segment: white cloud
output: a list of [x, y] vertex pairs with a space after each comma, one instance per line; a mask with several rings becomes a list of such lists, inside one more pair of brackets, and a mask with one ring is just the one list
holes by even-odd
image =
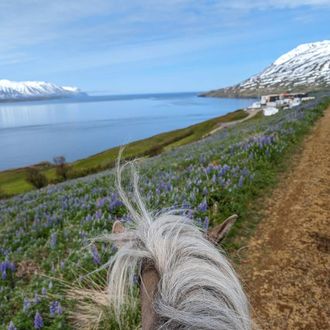
[[[330, 6], [330, 0], [259, 0], [251, 1], [247, 0], [215, 1], [177, 0], [131, 0], [127, 1], [109, 0], [0, 0], [0, 57], [2, 65], [26, 60], [30, 56], [37, 56], [38, 49], [42, 50], [53, 45], [54, 52], [59, 51], [61, 47], [67, 47], [67, 52], [85, 50], [88, 58], [89, 49], [97, 48], [101, 50], [113, 47], [125, 46], [148, 42], [153, 46], [157, 40], [166, 42], [180, 38], [190, 40], [208, 35], [247, 24], [243, 17], [248, 13], [258, 10], [296, 8], [303, 6]], [[119, 57], [116, 50], [112, 51]]]

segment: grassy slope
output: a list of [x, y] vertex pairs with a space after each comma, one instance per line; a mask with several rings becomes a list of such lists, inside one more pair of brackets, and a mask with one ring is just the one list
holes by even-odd
[[[159, 134], [148, 138], [127, 144], [124, 155], [126, 159], [146, 156], [152, 156], [160, 153], [166, 149], [166, 150], [196, 141], [200, 139], [206, 134], [214, 129], [220, 123], [233, 121], [242, 119], [248, 115], [242, 110], [238, 110], [219, 117], [217, 117], [189, 127]], [[115, 147], [81, 160], [72, 163], [72, 168], [75, 177], [83, 176], [87, 174], [97, 172], [113, 166], [119, 151], [119, 147]], [[14, 195], [32, 190], [33, 186], [26, 181], [26, 174], [27, 168], [22, 168], [0, 172], [0, 194]], [[55, 171], [52, 166], [42, 165], [38, 166], [47, 177], [49, 181], [55, 180]]]
[[[140, 172], [141, 176], [140, 185], [141, 191], [150, 209], [163, 208], [175, 205], [182, 205], [187, 201], [195, 211], [196, 221], [202, 224], [206, 216], [210, 219], [210, 225], [215, 225], [234, 212], [239, 214], [239, 219], [225, 245], [233, 252], [244, 246], [243, 240], [250, 235], [258, 219], [253, 218], [260, 209], [259, 197], [268, 194], [278, 179], [278, 175], [290, 165], [288, 161], [316, 120], [322, 113], [329, 102], [303, 112], [292, 110], [280, 112], [275, 116], [265, 117], [261, 115], [227, 130], [222, 131], [207, 139], [169, 152], [141, 164]], [[50, 301], [55, 298], [60, 300], [66, 314], [73, 309], [68, 300], [61, 296], [63, 288], [59, 282], [54, 282], [54, 287], [48, 289], [49, 298], [41, 297], [41, 303], [33, 303], [28, 312], [23, 312], [23, 299], [27, 298], [33, 301], [36, 291], [40, 296], [41, 287], [47, 287], [49, 280], [43, 274], [65, 280], [72, 284], [79, 274], [84, 274], [95, 269], [90, 253], [82, 248], [85, 243], [85, 237], [94, 237], [110, 230], [114, 220], [123, 215], [121, 206], [110, 211], [108, 203], [100, 203], [105, 197], [108, 202], [112, 197], [114, 176], [108, 172], [80, 180], [70, 182], [16, 197], [0, 203], [0, 247], [9, 252], [9, 260], [16, 263], [21, 270], [22, 261], [28, 261], [42, 272], [30, 278], [23, 278], [17, 273], [1, 282], [3, 290], [0, 294], [0, 315], [4, 315], [4, 322], [0, 328], [5, 330], [10, 320], [13, 320], [18, 329], [32, 329], [34, 316], [37, 310], [43, 315], [46, 329], [71, 329], [65, 315], [50, 317], [49, 312]], [[126, 312], [127, 329], [134, 329], [139, 322], [137, 309]], [[100, 328], [109, 330], [118, 329], [111, 314]], [[103, 264], [108, 260], [109, 247], [98, 245]], [[239, 178], [245, 169], [250, 169], [242, 186], [238, 186]], [[231, 179], [230, 186], [221, 186], [220, 178]], [[57, 234], [56, 248], [51, 247], [51, 234]], [[201, 211], [199, 202], [207, 200], [207, 210]], [[275, 137], [272, 143], [261, 144], [265, 137]], [[225, 165], [231, 168], [224, 174], [219, 175]], [[6, 260], [0, 253], [0, 261]], [[213, 179], [214, 174], [218, 178], [215, 183]], [[62, 270], [61, 261], [65, 261]]]

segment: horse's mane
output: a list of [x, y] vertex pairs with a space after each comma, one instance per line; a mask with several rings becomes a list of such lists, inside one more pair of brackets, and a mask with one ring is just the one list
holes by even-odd
[[157, 325], [157, 329], [251, 329], [251, 325], [248, 302], [237, 276], [226, 257], [207, 239], [202, 231], [188, 218], [168, 212], [153, 218], [146, 209], [138, 191], [138, 176], [134, 174], [134, 191], [137, 208], [133, 207], [121, 185], [121, 168], [118, 168], [117, 179], [117, 189], [132, 218], [132, 222], [125, 232], [118, 234], [110, 234], [108, 238], [120, 247], [111, 260], [108, 282], [108, 294], [115, 311], [119, 315], [123, 306], [127, 303], [134, 284], [133, 278], [137, 271], [140, 275], [144, 264], [153, 265], [159, 274], [158, 290], [154, 298], [154, 308], [160, 321]]

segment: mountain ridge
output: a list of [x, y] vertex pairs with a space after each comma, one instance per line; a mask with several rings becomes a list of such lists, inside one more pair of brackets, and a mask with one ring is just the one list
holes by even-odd
[[201, 94], [201, 96], [218, 97], [256, 97], [267, 94], [286, 92], [307, 92], [323, 90], [330, 87], [330, 40], [325, 40], [317, 42], [301, 44], [278, 58], [269, 66], [265, 68], [262, 72], [247, 79], [235, 85], [211, 91]]
[[72, 86], [59, 86], [52, 83], [41, 81], [28, 81], [18, 82], [5, 79], [0, 79], [0, 101], [11, 101], [34, 100], [52, 98], [70, 97], [84, 94], [86, 93], [81, 92], [79, 88]]

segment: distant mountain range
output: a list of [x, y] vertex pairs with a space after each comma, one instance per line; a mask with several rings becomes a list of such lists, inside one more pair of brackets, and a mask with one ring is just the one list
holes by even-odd
[[305, 92], [330, 89], [330, 39], [325, 41], [303, 44], [297, 47], [280, 57], [262, 72], [238, 84], [233, 86], [211, 91], [203, 94], [200, 96], [221, 97], [253, 97], [268, 94], [285, 92], [289, 91], [294, 92]]
[[58, 86], [54, 84], [46, 82], [36, 81], [32, 81], [18, 82], [6, 80], [0, 80], [0, 101], [11, 101], [32, 100], [52, 98], [57, 98], [75, 96], [85, 94], [80, 91], [77, 87], [72, 87], [70, 86], [66, 87]]

